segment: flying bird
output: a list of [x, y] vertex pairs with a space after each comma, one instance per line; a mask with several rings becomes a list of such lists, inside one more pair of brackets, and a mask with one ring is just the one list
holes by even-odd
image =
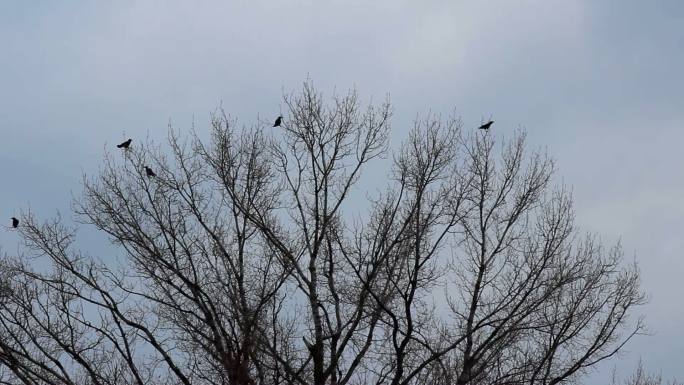
[[494, 122], [495, 121], [491, 120], [490, 121], [486, 123], [481, 125], [478, 129], [488, 130]]
[[277, 127], [281, 125], [283, 116], [278, 116], [274, 123], [273, 127]]
[[121, 143], [116, 146], [118, 148], [128, 149], [132, 141], [133, 140], [129, 138], [129, 139], [124, 142]]
[[13, 228], [17, 228], [19, 224], [19, 220], [17, 218], [13, 217], [11, 218], [12, 222], [12, 226]]
[[146, 166], [145, 167], [146, 175], [149, 177], [156, 177], [156, 175], [152, 169], [150, 167]]

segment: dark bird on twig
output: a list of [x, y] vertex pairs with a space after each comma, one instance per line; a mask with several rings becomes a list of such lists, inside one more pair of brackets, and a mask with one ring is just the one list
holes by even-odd
[[277, 127], [281, 125], [283, 116], [278, 116], [274, 123], [273, 127]]
[[495, 121], [491, 120], [490, 121], [478, 127], [478, 129], [488, 130], [494, 122]]
[[17, 218], [13, 217], [11, 218], [12, 222], [12, 226], [13, 228], [17, 228], [19, 224], [19, 220]]
[[150, 167], [146, 166], [145, 167], [146, 175], [149, 177], [156, 177], [156, 175], [152, 169]]
[[128, 149], [132, 141], [133, 140], [129, 138], [129, 139], [124, 142], [121, 143], [116, 146], [118, 148]]

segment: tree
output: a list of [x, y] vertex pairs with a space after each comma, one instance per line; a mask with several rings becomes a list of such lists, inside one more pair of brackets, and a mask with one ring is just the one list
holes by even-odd
[[[362, 107], [355, 92], [325, 102], [308, 82], [300, 93], [284, 96], [287, 112], [280, 127], [237, 128], [237, 122], [219, 110], [212, 118], [211, 139], [185, 138], [171, 130], [168, 146], [140, 145], [121, 154], [106, 155], [100, 175], [84, 178], [84, 195], [73, 204], [79, 222], [108, 235], [122, 257], [95, 258], [76, 249], [76, 231], [58, 218], [41, 223], [31, 214], [23, 216], [21, 230], [27, 255], [5, 256], [0, 321], [0, 382], [10, 384], [511, 384], [553, 384], [566, 382], [615, 354], [644, 326], [632, 313], [643, 300], [636, 266], [622, 266], [620, 246], [605, 248], [593, 235], [582, 236], [574, 227], [571, 194], [553, 186], [554, 163], [546, 154], [526, 150], [524, 131], [499, 145], [492, 132], [462, 132], [459, 119], [432, 116], [416, 121], [405, 143], [393, 155], [385, 189], [359, 204], [359, 180], [368, 165], [389, 153], [391, 105]], [[145, 164], [156, 170], [156, 179], [145, 176]]]
[[641, 359], [634, 371], [630, 376], [626, 378], [619, 382], [615, 373], [613, 374], [612, 385], [616, 385], [620, 384], [627, 385], [681, 385], [682, 383], [674, 379], [669, 382], [665, 383], [663, 382], [662, 375], [648, 372], [644, 367]]

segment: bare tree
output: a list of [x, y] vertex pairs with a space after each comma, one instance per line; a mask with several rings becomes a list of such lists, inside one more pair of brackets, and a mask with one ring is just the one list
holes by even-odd
[[403, 146], [393, 154], [385, 190], [360, 202], [359, 180], [370, 162], [387, 155], [391, 113], [390, 103], [363, 108], [354, 91], [325, 103], [309, 82], [300, 93], [284, 96], [287, 113], [280, 127], [237, 128], [237, 122], [219, 110], [212, 118], [211, 141], [170, 132], [168, 146], [134, 146], [120, 154], [106, 155], [100, 175], [84, 178], [84, 194], [73, 205], [79, 221], [108, 235], [122, 257], [93, 258], [75, 248], [76, 231], [58, 219], [41, 223], [32, 215], [23, 215], [20, 232], [26, 244], [26, 255], [4, 257], [0, 301], [0, 383], [9, 384], [476, 384], [556, 384], [578, 378], [587, 369], [616, 354], [644, 325], [632, 312], [643, 300], [636, 266], [622, 266], [620, 246], [605, 249], [593, 235], [582, 236], [574, 227], [571, 195], [564, 189], [553, 186], [554, 162], [542, 152], [527, 152], [523, 131], [498, 146], [490, 132], [462, 132], [459, 119], [430, 116], [416, 122]]
[[680, 385], [682, 383], [674, 379], [669, 382], [664, 382], [661, 374], [652, 373], [646, 370], [641, 360], [640, 360], [633, 373], [621, 381], [618, 380], [616, 373], [613, 374], [612, 385], [616, 385], [620, 384], [625, 385]]

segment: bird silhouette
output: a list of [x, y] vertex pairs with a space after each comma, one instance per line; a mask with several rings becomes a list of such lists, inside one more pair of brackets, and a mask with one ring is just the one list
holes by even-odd
[[133, 140], [129, 138], [129, 139], [124, 142], [121, 143], [116, 146], [118, 148], [128, 149], [132, 141]]
[[488, 130], [494, 122], [495, 121], [491, 120], [490, 121], [478, 127], [478, 129]]
[[146, 166], [145, 167], [146, 175], [149, 177], [156, 177], [156, 175], [152, 169], [150, 167]]
[[13, 228], [17, 228], [19, 224], [19, 220], [17, 218], [13, 217], [11, 218], [12, 222], [12, 226]]
[[277, 127], [281, 125], [283, 116], [278, 116], [274, 123], [273, 127]]

